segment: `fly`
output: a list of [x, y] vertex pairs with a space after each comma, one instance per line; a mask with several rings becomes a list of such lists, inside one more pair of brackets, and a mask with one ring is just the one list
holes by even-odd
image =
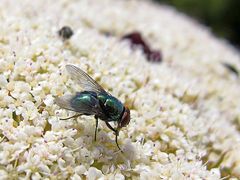
[[[115, 134], [115, 141], [119, 150], [122, 151], [118, 144], [118, 137], [120, 129], [128, 125], [130, 121], [130, 111], [127, 107], [123, 105], [121, 101], [120, 101], [109, 93], [104, 90], [101, 86], [86, 73], [79, 68], [73, 65], [66, 65], [66, 68], [72, 79], [76, 81], [84, 90], [80, 92], [78, 92], [74, 95], [66, 95], [55, 99], [56, 104], [62, 108], [76, 112], [77, 114], [71, 117], [66, 118], [60, 120], [65, 120], [78, 117], [82, 115], [93, 115], [96, 121], [95, 134], [95, 142], [97, 137], [98, 119], [99, 119], [105, 122], [108, 128], [112, 130]], [[113, 128], [109, 122], [117, 122], [117, 127]]]

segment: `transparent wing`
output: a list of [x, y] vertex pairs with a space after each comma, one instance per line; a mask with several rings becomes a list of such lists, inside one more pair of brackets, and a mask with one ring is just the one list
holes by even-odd
[[86, 73], [79, 68], [73, 65], [66, 65], [66, 68], [68, 72], [71, 76], [84, 90], [89, 91], [93, 91], [99, 93], [107, 93], [101, 86]]
[[55, 98], [55, 103], [62, 108], [73, 111], [77, 111], [71, 106], [71, 101], [73, 97], [74, 99], [74, 96], [72, 95], [66, 95], [64, 96]]
[[104, 115], [99, 104], [97, 98], [96, 101], [92, 101], [91, 103], [80, 103], [76, 104], [72, 103], [73, 98], [77, 97], [74, 95], [65, 95], [61, 97], [57, 97], [55, 100], [55, 103], [62, 108], [76, 112], [81, 113], [79, 114], [92, 115], [97, 115], [103, 117], [101, 116], [105, 116]]

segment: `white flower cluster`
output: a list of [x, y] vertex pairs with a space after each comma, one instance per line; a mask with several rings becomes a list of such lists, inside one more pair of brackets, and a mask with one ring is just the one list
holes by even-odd
[[[71, 1], [65, 0], [53, 1], [1, 0], [0, 15], [0, 179], [92, 179], [201, 179], [240, 178], [240, 114], [239, 77], [223, 64], [228, 63], [240, 72], [240, 55], [226, 43], [213, 37], [209, 31], [192, 20], [168, 7], [146, 1], [82, 0]], [[69, 77], [65, 69], [65, 64], [73, 64], [84, 70], [101, 84], [105, 89], [125, 103], [131, 109], [131, 123], [119, 133], [119, 143], [124, 153], [118, 152], [113, 133], [100, 121], [97, 141], [93, 141], [95, 124], [94, 117], [85, 116], [64, 121], [58, 119], [73, 115], [74, 113], [60, 108], [54, 102], [54, 98], [80, 90], [79, 86]], [[149, 45], [163, 54], [162, 62], [156, 63], [149, 62], [141, 49], [132, 49], [128, 40], [121, 40], [122, 36], [136, 31], [140, 32]], [[75, 32], [69, 40], [63, 40], [58, 34], [59, 29], [67, 25]]]

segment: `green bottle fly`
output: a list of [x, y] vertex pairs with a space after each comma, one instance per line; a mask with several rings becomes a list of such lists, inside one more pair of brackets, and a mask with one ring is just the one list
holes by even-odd
[[[64, 120], [80, 116], [81, 115], [94, 115], [96, 120], [95, 137], [95, 141], [96, 139], [97, 130], [98, 124], [98, 119], [103, 120], [110, 129], [115, 132], [115, 141], [120, 151], [121, 149], [118, 144], [117, 138], [120, 129], [128, 125], [130, 121], [130, 110], [126, 107], [116, 98], [110, 94], [105, 91], [100, 85], [87, 74], [83, 71], [77, 67], [72, 65], [67, 65], [66, 68], [69, 73], [74, 80], [76, 80], [79, 85], [83, 87], [84, 91], [78, 92], [74, 95], [66, 95], [58, 98], [54, 101], [62, 108], [77, 112], [77, 114], [71, 117], [63, 119]], [[113, 121], [117, 122], [117, 126], [118, 127], [114, 128], [108, 123]]]

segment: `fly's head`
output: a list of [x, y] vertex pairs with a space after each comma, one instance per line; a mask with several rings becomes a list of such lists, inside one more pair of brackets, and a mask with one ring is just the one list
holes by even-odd
[[118, 131], [123, 127], [127, 126], [129, 124], [130, 120], [130, 110], [126, 107], [125, 106], [123, 114], [120, 120], [119, 120], [117, 129]]

